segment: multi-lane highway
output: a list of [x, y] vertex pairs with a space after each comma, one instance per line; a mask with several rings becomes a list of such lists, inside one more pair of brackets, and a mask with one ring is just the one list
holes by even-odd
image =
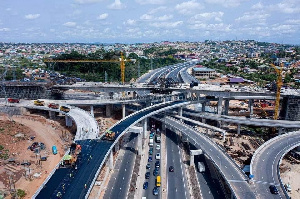
[[[252, 180], [253, 182], [253, 188], [255, 192], [258, 197], [263, 199], [278, 198], [285, 198], [284, 191], [280, 185], [279, 166], [282, 158], [287, 152], [296, 147], [300, 145], [300, 131], [296, 131], [298, 132], [293, 132], [281, 135], [274, 138], [270, 140], [260, 147], [255, 153], [251, 161], [251, 168], [250, 173], [254, 176]], [[270, 192], [270, 185], [275, 185], [279, 191], [279, 195], [275, 195]]]
[[105, 194], [103, 198], [106, 199], [114, 198], [123, 199], [127, 198], [127, 196], [132, 175], [135, 160], [136, 152], [137, 138], [137, 134], [131, 133], [129, 134], [124, 136], [123, 140], [124, 146], [121, 147], [121, 151], [122, 155], [120, 154], [116, 163], [114, 167], [114, 172], [111, 176], [110, 180], [107, 186]]
[[[167, 165], [166, 163], [167, 181], [167, 198], [178, 199], [189, 198], [189, 193], [186, 192], [188, 191], [185, 173], [179, 146], [179, 139], [177, 134], [173, 132], [168, 129], [166, 129], [166, 159]], [[169, 169], [170, 165], [174, 167], [174, 172], [170, 172]]]

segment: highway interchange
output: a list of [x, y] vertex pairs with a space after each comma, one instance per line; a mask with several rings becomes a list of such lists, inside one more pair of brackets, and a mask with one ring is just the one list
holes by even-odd
[[[84, 198], [89, 194], [91, 187], [95, 181], [95, 176], [99, 175], [99, 170], [103, 165], [112, 147], [131, 125], [133, 125], [145, 118], [167, 110], [173, 105], [173, 108], [187, 105], [182, 100], [154, 106], [138, 112], [122, 120], [111, 128], [112, 131], [116, 132], [118, 137], [114, 143], [106, 141], [96, 140], [98, 133], [98, 127], [94, 126], [95, 122], [86, 123], [80, 111], [72, 108], [68, 115], [73, 118], [77, 125], [76, 141], [83, 146], [82, 154], [77, 169], [57, 169], [44, 184], [44, 188], [37, 193], [36, 198], [43, 198], [51, 196], [50, 198], [54, 198], [56, 193], [60, 191], [64, 193], [64, 198]], [[271, 143], [256, 155], [256, 162], [251, 163], [252, 173], [254, 177], [251, 184], [249, 186], [249, 179], [224, 151], [212, 141], [192, 128], [173, 118], [164, 116], [163, 120], [169, 127], [185, 133], [189, 138], [193, 145], [204, 150], [205, 155], [211, 159], [218, 168], [222, 176], [224, 177], [236, 198], [284, 198], [283, 190], [280, 189], [279, 195], [271, 195], [268, 189], [268, 184], [274, 184], [279, 187], [280, 181], [278, 174], [278, 162], [280, 162], [284, 154], [294, 147], [300, 145], [299, 134], [295, 133], [290, 136], [286, 134], [282, 137], [278, 138], [281, 142]], [[168, 189], [175, 186], [178, 194], [168, 190], [168, 198], [174, 198], [187, 197], [185, 183], [178, 182], [178, 179], [185, 179], [184, 173], [179, 169], [179, 165], [182, 165], [178, 145], [173, 139], [166, 138], [167, 164], [167, 169], [170, 164], [176, 165], [174, 173], [168, 175]], [[155, 70], [139, 79], [141, 83], [154, 80], [163, 75], [173, 78], [179, 78], [175, 73], [181, 72], [186, 73], [187, 66], [192, 66], [192, 63], [186, 66], [180, 65]], [[111, 192], [117, 197], [123, 197], [126, 193], [119, 193]], [[128, 179], [131, 175], [127, 175], [120, 178]], [[74, 173], [73, 178], [68, 178], [70, 173]], [[150, 198], [150, 194], [146, 190], [145, 194]], [[87, 162], [90, 155], [94, 158]], [[126, 185], [124, 185], [122, 190], [127, 190]], [[127, 165], [129, 170], [133, 165]], [[88, 189], [83, 189], [87, 183]], [[266, 163], [273, 162], [272, 166]], [[173, 70], [177, 72], [168, 73]], [[114, 183], [120, 182], [117, 179]], [[116, 179], [119, 178], [119, 173]], [[89, 118], [91, 116], [85, 115]]]

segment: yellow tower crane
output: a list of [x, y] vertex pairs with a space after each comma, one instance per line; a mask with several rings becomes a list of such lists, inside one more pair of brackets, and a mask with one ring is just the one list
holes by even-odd
[[125, 82], [125, 62], [134, 62], [135, 64], [136, 60], [134, 59], [124, 59], [123, 53], [121, 51], [121, 55], [119, 60], [99, 60], [101, 59], [93, 60], [89, 59], [85, 60], [77, 60], [69, 59], [65, 60], [55, 59], [43, 59], [44, 63], [86, 63], [93, 62], [97, 63], [101, 62], [120, 63], [121, 75], [121, 81], [123, 85]]
[[281, 88], [283, 84], [282, 79], [282, 74], [283, 66], [281, 62], [279, 70], [274, 64], [271, 64], [271, 65], [275, 70], [277, 74], [277, 79], [276, 83], [277, 87], [276, 95], [275, 106], [274, 116], [274, 120], [277, 120], [279, 116], [280, 97]]

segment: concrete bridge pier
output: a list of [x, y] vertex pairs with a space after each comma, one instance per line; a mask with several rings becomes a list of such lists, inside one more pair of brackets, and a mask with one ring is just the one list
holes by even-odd
[[55, 112], [53, 111], [49, 111], [49, 115], [50, 119], [54, 119], [55, 117]]
[[224, 113], [226, 115], [228, 115], [229, 109], [229, 99], [227, 99], [226, 98], [225, 102], [224, 106], [225, 104], [224, 110], [225, 108]]
[[284, 129], [279, 127], [278, 130], [278, 135], [282, 135], [280, 134], [284, 133]]
[[148, 126], [147, 118], [146, 118], [142, 121], [143, 129], [143, 138], [146, 139], [147, 137], [147, 124]]
[[137, 155], [141, 155], [145, 152], [141, 149], [143, 149], [143, 146], [142, 133], [138, 133], [137, 143], [138, 141], [137, 145], [138, 149], [137, 151]]
[[237, 134], [240, 135], [241, 125], [239, 123], [237, 126]]
[[197, 155], [203, 154], [203, 152], [200, 148], [199, 150], [190, 150], [190, 166], [194, 166], [194, 156]]
[[112, 170], [114, 166], [113, 161], [113, 153], [111, 149], [109, 157], [109, 166], [110, 170]]
[[201, 122], [205, 124], [206, 123], [206, 119], [204, 118], [203, 117], [201, 121], [203, 121]]
[[93, 106], [90, 106], [90, 113], [94, 118], [94, 110]]
[[112, 115], [112, 106], [114, 105], [110, 104], [107, 104], [106, 107], [106, 116], [109, 117]]
[[122, 118], [125, 118], [126, 116], [126, 109], [125, 104], [122, 104]]
[[66, 115], [65, 114], [66, 125], [67, 127], [71, 127], [72, 125], [72, 118], [70, 116]]
[[200, 111], [205, 112], [206, 104], [206, 102], [200, 104], [203, 106], [201, 108], [202, 110]]
[[[178, 109], [178, 116], [182, 117], [183, 109], [184, 108], [180, 107]], [[182, 121], [182, 119], [179, 120]]]
[[253, 106], [254, 100], [253, 99], [249, 99], [248, 104], [248, 109], [250, 118], [251, 117], [253, 116]]
[[217, 114], [220, 115], [222, 114], [222, 105], [223, 97], [219, 97], [217, 107], [218, 105], [217, 110]]

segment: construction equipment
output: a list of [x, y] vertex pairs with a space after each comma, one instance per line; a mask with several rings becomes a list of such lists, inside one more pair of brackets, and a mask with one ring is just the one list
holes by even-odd
[[276, 94], [275, 107], [274, 116], [274, 120], [277, 120], [279, 116], [279, 110], [280, 100], [280, 96], [281, 88], [283, 84], [282, 79], [282, 75], [283, 65], [281, 62], [280, 67], [280, 69], [279, 69], [273, 64], [270, 65], [275, 69], [275, 70], [277, 74], [277, 79], [276, 83], [277, 89]]
[[108, 130], [105, 132], [105, 136], [101, 139], [106, 140], [108, 140], [113, 141], [115, 138], [115, 132]]
[[8, 98], [8, 102], [11, 103], [19, 103], [20, 100], [15, 98]]
[[71, 145], [69, 154], [65, 155], [63, 158], [63, 160], [62, 165], [67, 167], [70, 166], [75, 166], [77, 159], [78, 156], [81, 152], [81, 145], [74, 143], [71, 144]]
[[70, 110], [70, 108], [65, 106], [61, 106], [60, 109], [60, 111], [67, 112], [71, 111]]
[[53, 103], [51, 103], [47, 106], [50, 108], [54, 109], [58, 109], [59, 108], [59, 104]]
[[134, 62], [135, 64], [136, 60], [134, 59], [124, 59], [123, 53], [121, 51], [121, 55], [119, 60], [102, 60], [96, 59], [98, 60], [73, 60], [67, 59], [69, 60], [50, 59], [43, 59], [44, 63], [86, 63], [93, 62], [97, 63], [104, 62], [108, 62], [119, 63], [120, 61], [121, 77], [121, 81], [123, 85], [125, 81], [125, 62]]
[[34, 103], [34, 105], [39, 106], [44, 106], [44, 101], [39, 100], [35, 100]]

